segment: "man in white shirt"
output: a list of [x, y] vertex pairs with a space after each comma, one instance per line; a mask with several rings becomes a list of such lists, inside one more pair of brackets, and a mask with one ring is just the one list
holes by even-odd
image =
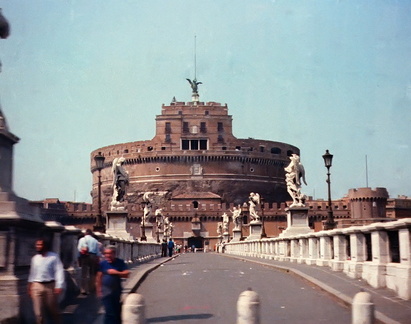
[[95, 281], [99, 259], [99, 242], [92, 235], [92, 231], [88, 228], [85, 233], [85, 236], [80, 239], [78, 243], [78, 250], [80, 255], [79, 259], [80, 261], [80, 265], [82, 269], [81, 274], [81, 293], [86, 295], [90, 293], [95, 291]]
[[62, 293], [64, 281], [64, 269], [61, 260], [57, 254], [49, 251], [49, 247], [48, 242], [43, 239], [36, 240], [36, 250], [38, 254], [32, 257], [30, 271], [28, 281], [28, 292], [30, 297], [32, 298], [33, 306], [37, 324], [42, 324], [45, 318], [44, 311], [46, 309], [52, 318], [52, 322], [57, 324], [61, 323], [60, 313], [57, 300], [58, 295]]

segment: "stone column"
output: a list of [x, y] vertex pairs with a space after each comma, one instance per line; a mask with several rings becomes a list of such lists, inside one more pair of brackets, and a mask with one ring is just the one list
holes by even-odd
[[299, 239], [299, 244], [300, 256], [297, 260], [298, 263], [306, 263], [309, 256], [308, 241], [309, 240], [305, 237], [303, 237]]
[[319, 266], [329, 266], [331, 265], [332, 257], [332, 237], [328, 236], [328, 232], [326, 233], [321, 233], [319, 239], [319, 248], [320, 254], [316, 264]]
[[411, 287], [410, 283], [411, 279], [411, 235], [409, 226], [411, 222], [410, 219], [401, 221], [407, 224], [408, 222], [408, 227], [400, 228], [398, 234], [399, 234], [400, 252], [400, 263], [397, 268], [397, 273], [398, 273], [396, 282], [397, 286], [397, 290], [398, 296], [402, 298], [407, 300], [411, 299]]
[[388, 235], [383, 226], [374, 225], [368, 228], [375, 230], [371, 232], [372, 254], [372, 261], [364, 263], [363, 267], [362, 278], [366, 280], [372, 287], [376, 288], [385, 287], [386, 283], [386, 277], [387, 263], [390, 263], [389, 256], [389, 252]]
[[294, 238], [290, 240], [290, 261], [293, 262], [297, 262], [298, 258], [300, 257], [299, 252], [299, 240], [296, 238]]
[[308, 251], [309, 255], [307, 261], [306, 259], [306, 264], [310, 265], [314, 265], [317, 263], [318, 255], [319, 255], [318, 250], [318, 238], [315, 236], [314, 235], [310, 235], [308, 238]]
[[351, 228], [347, 231], [350, 235], [351, 259], [351, 260], [347, 262], [344, 271], [349, 277], [354, 278], [361, 278], [362, 274], [363, 264], [365, 260], [366, 250], [366, 243], [364, 234], [358, 229]]
[[345, 235], [343, 235], [342, 231], [337, 230], [332, 232], [336, 235], [333, 235], [334, 249], [334, 257], [331, 263], [331, 269], [334, 271], [342, 271], [344, 268], [344, 264], [347, 259], [347, 247]]

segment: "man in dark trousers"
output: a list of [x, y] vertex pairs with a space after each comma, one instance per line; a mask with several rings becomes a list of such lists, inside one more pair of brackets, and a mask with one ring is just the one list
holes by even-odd
[[170, 237], [168, 244], [169, 256], [170, 257], [172, 257], [173, 253], [174, 245], [174, 243]]
[[167, 243], [166, 239], [163, 239], [161, 246], [162, 252], [162, 257], [167, 257]]
[[96, 280], [97, 294], [102, 300], [105, 310], [104, 324], [121, 324], [121, 303], [120, 301], [122, 289], [121, 283], [121, 279], [129, 276], [129, 271], [125, 263], [122, 259], [116, 258], [116, 247], [110, 245], [105, 248], [104, 255], [105, 260], [100, 262]]
[[99, 244], [98, 240], [94, 238], [90, 229], [86, 229], [85, 236], [78, 241], [78, 245], [79, 259], [81, 267], [81, 293], [86, 295], [90, 293], [95, 291], [95, 285], [97, 268], [99, 261]]

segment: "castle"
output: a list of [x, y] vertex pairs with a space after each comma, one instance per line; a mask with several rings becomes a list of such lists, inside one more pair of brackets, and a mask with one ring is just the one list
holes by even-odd
[[[300, 150], [292, 145], [274, 141], [236, 138], [232, 132], [232, 116], [228, 114], [228, 107], [215, 102], [200, 102], [198, 92], [193, 92], [193, 100], [189, 102], [179, 102], [174, 99], [169, 105], [162, 105], [161, 114], [156, 116], [156, 133], [153, 139], [112, 145], [96, 149], [92, 152], [90, 157], [93, 180], [92, 196], [94, 207], [98, 204], [98, 180], [99, 174], [93, 158], [100, 153], [106, 159], [101, 173], [102, 211], [109, 211], [113, 192], [113, 181], [112, 166], [114, 159], [124, 157], [124, 167], [129, 175], [129, 185], [127, 191], [128, 232], [135, 237], [141, 237], [140, 223], [143, 215], [143, 204], [142, 197], [145, 192], [158, 192], [165, 193], [165, 199], [152, 208], [162, 208], [163, 212], [174, 224], [173, 238], [183, 245], [202, 247], [206, 244], [214, 245], [218, 240], [217, 225], [221, 220], [223, 212], [230, 215], [234, 207], [240, 206], [242, 211], [243, 235], [248, 235], [250, 219], [246, 202], [251, 192], [259, 193], [262, 199], [259, 211], [265, 223], [264, 234], [268, 236], [278, 236], [287, 225], [286, 218], [287, 202], [291, 198], [286, 190], [284, 167], [289, 163], [291, 154], [300, 154]], [[360, 218], [364, 224], [376, 220], [386, 219], [386, 206], [388, 194], [385, 188], [363, 188], [350, 191], [347, 197], [333, 202], [334, 217], [347, 227], [353, 224], [353, 218]], [[324, 201], [307, 201], [309, 208], [309, 225], [316, 230], [321, 230], [329, 205]], [[353, 210], [357, 216], [352, 215]]]

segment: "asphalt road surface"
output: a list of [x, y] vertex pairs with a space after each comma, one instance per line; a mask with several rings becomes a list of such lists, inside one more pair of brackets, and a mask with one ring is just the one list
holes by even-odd
[[281, 271], [213, 253], [187, 253], [180, 256], [164, 264], [154, 271], [150, 273], [138, 289], [137, 293], [142, 294], [146, 301], [146, 317], [148, 323], [177, 323], [188, 324], [195, 323], [232, 324], [236, 323], [237, 313], [237, 301], [240, 293], [250, 288], [259, 294], [261, 324], [284, 323], [345, 323], [351, 323], [351, 314], [349, 309], [338, 303], [322, 291], [299, 278]]

